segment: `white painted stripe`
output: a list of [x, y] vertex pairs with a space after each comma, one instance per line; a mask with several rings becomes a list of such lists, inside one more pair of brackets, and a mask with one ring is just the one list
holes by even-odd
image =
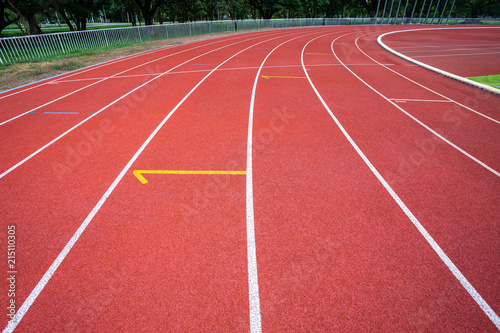
[[452, 101], [448, 100], [433, 100], [415, 99], [408, 99], [396, 98], [392, 98], [388, 100], [395, 101], [402, 101], [419, 102], [439, 102], [448, 103], [452, 103]]
[[[462, 48], [448, 49], [444, 49], [446, 48], [435, 50], [437, 49], [431, 50], [417, 50], [405, 51], [405, 53], [411, 53], [418, 52], [422, 53], [435, 52], [448, 52], [462, 50], [470, 51], [477, 50], [477, 48], [467, 47], [469, 48]], [[500, 48], [500, 46], [496, 46], [494, 47], [481, 47], [481, 50], [490, 49], [496, 49]]]
[[[71, 92], [58, 98], [52, 100], [39, 106], [32, 109], [12, 118], [0, 123], [0, 126], [5, 124], [36, 110], [51, 104], [62, 99], [81, 91], [85, 89], [124, 73], [160, 60], [189, 51], [206, 46], [208, 46], [220, 42], [216, 42], [212, 43], [204, 44], [191, 48], [187, 49], [174, 53], [169, 54], [165, 56], [160, 57], [133, 67], [110, 76], [104, 78], [78, 89]], [[55, 81], [52, 81], [45, 84], [49, 84]], [[260, 37], [255, 37], [251, 39], [259, 38]], [[76, 73], [72, 75], [80, 74]]]
[[[1, 174], [0, 175], [0, 179], [2, 178], [23, 164], [68, 134], [89, 120], [108, 108], [132, 93], [141, 88], [161, 77], [167, 74], [171, 71], [193, 60], [208, 54], [227, 47], [240, 43], [245, 42], [252, 39], [248, 39], [246, 40], [240, 41], [223, 46], [207, 52], [192, 58], [191, 59], [180, 64], [157, 76], [141, 85], [133, 89], [94, 113], [90, 116], [66, 131], [25, 158]], [[255, 39], [260, 37], [255, 37]]]
[[[191, 89], [189, 93], [185, 95], [183, 99], [175, 106], [155, 129], [132, 157], [100, 199], [60, 253], [54, 261], [33, 290], [19, 309], [14, 317], [8, 324], [2, 333], [12, 333], [46, 285], [72, 248], [78, 240], [92, 220], [110, 196], [116, 187], [125, 175], [130, 169], [132, 165], [168, 120], [194, 91], [214, 72], [222, 65], [241, 53], [255, 46], [284, 36], [279, 36], [252, 45], [240, 51], [228, 58], [211, 71]], [[211, 52], [216, 51], [213, 50], [190, 59], [178, 66], [182, 65]], [[217, 49], [221, 49], [242, 42], [237, 42]]]
[[[414, 49], [419, 50], [423, 48], [442, 48], [447, 46], [445, 45], [420, 45], [416, 46], [414, 43], [412, 46], [395, 46], [395, 48], [400, 49]], [[490, 43], [486, 44], [455, 44], [455, 43], [452, 45], [448, 45], [451, 46], [468, 47], [487, 46], [496, 46], [499, 44], [494, 44]], [[394, 41], [390, 43], [392, 44], [396, 44]]]
[[480, 165], [500, 178], [500, 173], [475, 157], [470, 154], [447, 139], [422, 122], [385, 96], [362, 79], [356, 74], [338, 58], [333, 49], [333, 41], [332, 43], [332, 51], [340, 63], [354, 76], [358, 79], [369, 88], [394, 106], [399, 110], [405, 114], [423, 127], [449, 145], [457, 150], [461, 153]]
[[[488, 116], [473, 109], [450, 98], [431, 89], [407, 77], [377, 61], [362, 50], [359, 46], [357, 42], [359, 38], [363, 37], [365, 35], [356, 38], [355, 44], [359, 51], [376, 63], [385, 68], [396, 74], [417, 85], [431, 92], [464, 108], [474, 113], [494, 122], [500, 124], [500, 121]], [[377, 40], [379, 44], [382, 43], [381, 37], [385, 35], [380, 35]], [[406, 60], [411, 59], [410, 57]], [[416, 61], [412, 61], [415, 63]], [[472, 82], [474, 81], [468, 80]]]
[[[404, 30], [394, 31], [387, 33], [378, 36], [377, 41], [381, 46], [390, 52], [410, 62], [433, 71], [448, 77], [456, 80], [479, 88], [496, 94], [500, 94], [500, 90], [490, 86], [476, 82], [472, 80], [459, 76], [437, 68], [431, 66], [416, 60], [394, 50], [386, 45], [382, 40], [384, 36], [396, 33], [411, 31], [424, 30], [431, 30], [470, 29], [472, 28], [427, 28], [429, 29], [424, 29]], [[476, 27], [473, 29], [496, 29], [500, 28], [500, 27]], [[472, 111], [474, 110], [464, 106], [466, 108]]]
[[258, 280], [258, 274], [256, 253], [255, 228], [253, 194], [253, 174], [252, 161], [253, 123], [255, 99], [257, 84], [262, 70], [266, 61], [273, 52], [281, 46], [293, 40], [304, 37], [304, 35], [288, 40], [278, 45], [269, 52], [261, 64], [258, 70], [255, 78], [251, 96], [247, 142], [246, 193], [247, 249], [249, 293], [250, 325], [250, 332], [257, 333], [262, 332], [260, 304]]
[[419, 55], [413, 56], [411, 57], [416, 58], [439, 57], [452, 57], [456, 56], [475, 55], [482, 55], [495, 54], [499, 54], [500, 52], [500, 51], [498, 52], [489, 52], [471, 53], [465, 53], [453, 54], [427, 55]]
[[[461, 272], [422, 225], [378, 171], [347, 132], [326, 103], [318, 91], [310, 78], [303, 61], [303, 56], [305, 49], [312, 40], [306, 44], [302, 50], [301, 59], [304, 72], [310, 84], [317, 96], [336, 124], [348, 141], [383, 186], [425, 239], [443, 262], [471, 296], [490, 319], [494, 323], [499, 330], [500, 328], [500, 319], [497, 315]], [[340, 60], [335, 53], [333, 47], [334, 42], [339, 38], [345, 35], [336, 38], [331, 44], [331, 49], [337, 59]]]

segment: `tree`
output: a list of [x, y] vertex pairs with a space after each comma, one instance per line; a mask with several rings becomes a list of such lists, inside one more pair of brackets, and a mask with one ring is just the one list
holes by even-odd
[[36, 18], [37, 13], [41, 12], [41, 8], [36, 0], [7, 0], [8, 4], [19, 17], [23, 22], [25, 30], [23, 33], [26, 34], [41, 34], [42, 32]]
[[303, 14], [308, 18], [314, 18], [316, 17], [321, 13], [325, 11], [323, 10], [325, 6], [328, 2], [328, 0], [302, 0], [302, 2]]
[[0, 0], [0, 15], [1, 13], [0, 20], [0, 32], [6, 28], [6, 27], [15, 22], [19, 19], [19, 18], [20, 17], [10, 10], [8, 5], [5, 0]]
[[360, 5], [364, 8], [370, 17], [375, 17], [376, 12], [378, 3], [378, 0], [357, 0]]
[[485, 16], [490, 16], [497, 17], [500, 13], [500, 0], [469, 0], [465, 1], [463, 0], [458, 2], [456, 6], [457, 8], [456, 12], [466, 17], [475, 18]]
[[165, 5], [165, 0], [134, 0], [141, 12], [145, 21], [145, 25], [152, 25], [154, 17], [157, 11], [160, 7]]
[[222, 4], [225, 10], [229, 15], [232, 21], [233, 20], [242, 19], [246, 18], [245, 15], [248, 11], [248, 5], [245, 0], [222, 0]]
[[265, 19], [271, 19], [273, 15], [273, 14], [277, 12], [283, 8], [282, 1], [280, 0], [249, 0], [249, 5], [257, 10], [262, 18]]

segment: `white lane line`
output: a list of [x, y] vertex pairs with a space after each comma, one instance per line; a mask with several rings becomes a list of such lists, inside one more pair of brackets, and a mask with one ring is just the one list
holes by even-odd
[[411, 56], [414, 58], [418, 58], [437, 57], [452, 57], [457, 56], [476, 55], [484, 55], [495, 54], [499, 54], [500, 52], [482, 52], [478, 53], [468, 53], [450, 54], [431, 55], [421, 55]]
[[475, 157], [470, 154], [447, 139], [422, 122], [385, 96], [362, 79], [356, 74], [346, 65], [342, 62], [336, 54], [333, 48], [333, 45], [338, 38], [332, 42], [331, 47], [332, 51], [334, 55], [341, 64], [354, 76], [369, 88], [398, 109], [423, 127], [449, 145], [457, 150], [464, 155], [480, 165], [500, 178], [500, 173]]
[[[216, 42], [212, 43], [204, 44], [187, 49], [174, 53], [169, 54], [165, 56], [160, 57], [125, 70], [110, 76], [104, 78], [78, 89], [71, 92], [41, 105], [14, 117], [0, 123], [0, 126], [19, 118], [29, 113], [46, 106], [65, 98], [83, 90], [90, 87], [115, 77], [119, 75], [149, 64], [166, 58], [186, 52], [206, 46], [218, 43], [220, 42]], [[53, 81], [46, 83], [49, 84]], [[253, 38], [258, 38], [257, 36]]]
[[223, 46], [207, 52], [197, 56], [176, 66], [161, 74], [155, 77], [141, 85], [133, 89], [107, 105], [102, 108], [87, 118], [83, 120], [40, 148], [33, 153], [16, 164], [1, 174], [0, 175], [0, 179], [2, 178], [23, 164], [47, 148], [69, 133], [100, 113], [132, 93], [141, 88], [161, 77], [167, 74], [171, 71], [193, 60], [208, 54], [227, 47], [254, 39], [261, 38], [261, 36], [249, 39], [240, 41]]
[[429, 88], [407, 77], [377, 61], [366, 53], [359, 47], [358, 43], [358, 39], [368, 34], [360, 36], [356, 39], [355, 44], [359, 51], [374, 62], [394, 73], [419, 86], [437, 95], [458, 105], [472, 112], [485, 118], [498, 124], [500, 124], [500, 121], [488, 116], [473, 109], [452, 99]]
[[[411, 221], [439, 257], [445, 264], [455, 277], [462, 285], [493, 323], [500, 329], [500, 318], [492, 309], [461, 272], [422, 225], [396, 193], [374, 166], [347, 132], [328, 106], [318, 91], [310, 78], [308, 73], [305, 69], [303, 58], [304, 51], [307, 46], [312, 40], [303, 47], [301, 58], [304, 71], [311, 86], [319, 99], [334, 121], [343, 134], [365, 163], [397, 204]], [[333, 44], [340, 36], [335, 39], [331, 45], [332, 52], [336, 55], [333, 49]]]
[[[476, 48], [469, 47], [467, 48], [459, 48], [451, 49], [425, 50], [417, 50], [403, 51], [406, 53], [413, 53], [418, 52], [422, 53], [437, 52], [443, 52], [462, 51], [462, 50], [467, 51], [473, 51], [478, 49]], [[496, 46], [494, 47], [481, 47], [481, 50], [490, 49], [499, 49], [500, 47], [500, 46]]]
[[[406, 49], [410, 48], [413, 49], [417, 48], [416, 49], [415, 51], [419, 50], [422, 48], [441, 48], [446, 47], [446, 45], [417, 45], [419, 46], [412, 45], [414, 46], [396, 47], [394, 48], [401, 49]], [[458, 44], [448, 45], [448, 46], [457, 47], [455, 46], [462, 47], [470, 47], [489, 46], [498, 46], [498, 44], [495, 44], [490, 43], [486, 44]], [[404, 51], [407, 52], [414, 52], [410, 50], [411, 51]], [[392, 41], [391, 44], [393, 43]]]
[[308, 35], [303, 35], [288, 40], [278, 45], [269, 52], [259, 67], [255, 78], [251, 96], [247, 142], [247, 155], [246, 178], [246, 194], [247, 248], [249, 295], [250, 321], [250, 332], [257, 333], [262, 332], [260, 304], [258, 280], [258, 274], [256, 252], [255, 227], [253, 193], [253, 162], [252, 155], [253, 125], [255, 98], [257, 85], [260, 75], [265, 63], [272, 53], [281, 46], [293, 40], [303, 37]]
[[[195, 90], [214, 72], [222, 65], [241, 53], [257, 45], [279, 38], [291, 35], [288, 35], [275, 37], [252, 45], [236, 53], [221, 63], [207, 74], [202, 80], [201, 79], [168, 114], [149, 136], [125, 166], [86, 218], [54, 261], [19, 309], [12, 320], [11, 319], [2, 333], [12, 333], [44, 288], [72, 248], [95, 216], [110, 196], [116, 187], [125, 175], [130, 169], [133, 164], [155, 136], [174, 113]], [[180, 66], [215, 50], [203, 54], [184, 62]], [[245, 41], [240, 41], [217, 49], [221, 49]]]
[[395, 102], [402, 101], [407, 102], [405, 101], [414, 102], [435, 102], [448, 103], [452, 103], [452, 101], [446, 100], [431, 100], [417, 99], [413, 99], [395, 98], [388, 99]]

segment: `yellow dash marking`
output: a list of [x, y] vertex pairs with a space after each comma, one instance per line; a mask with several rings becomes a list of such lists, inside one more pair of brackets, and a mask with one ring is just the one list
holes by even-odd
[[312, 55], [330, 55], [330, 56], [334, 54], [331, 53], [307, 53], [305, 54]]
[[217, 174], [240, 175], [245, 175], [247, 171], [215, 171], [193, 170], [134, 170], [133, 173], [142, 184], [149, 183], [142, 174], [184, 174], [182, 175], [191, 174], [197, 175], [204, 174]]
[[302, 77], [286, 76], [261, 76], [266, 79], [273, 78], [281, 78], [298, 79], [305, 79], [308, 77]]

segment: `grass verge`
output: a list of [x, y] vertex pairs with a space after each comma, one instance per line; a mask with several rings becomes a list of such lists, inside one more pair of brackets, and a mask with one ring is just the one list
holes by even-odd
[[500, 87], [500, 75], [491, 75], [487, 76], [483, 76], [473, 77], [469, 77], [469, 79], [474, 81], [480, 83], [499, 89]]

